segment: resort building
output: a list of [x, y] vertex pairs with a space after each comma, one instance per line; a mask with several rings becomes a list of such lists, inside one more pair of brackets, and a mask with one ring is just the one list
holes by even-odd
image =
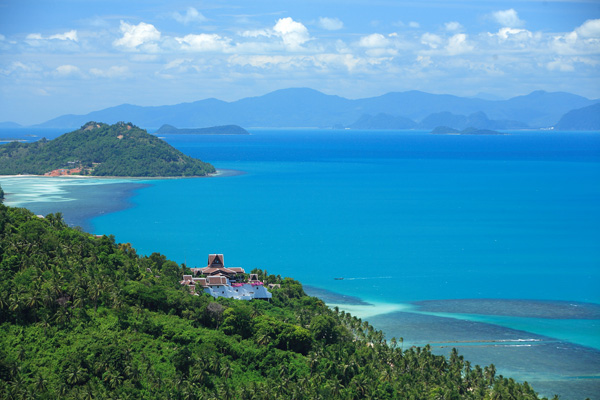
[[[233, 298], [240, 300], [263, 299], [269, 299], [273, 296], [258, 279], [257, 274], [250, 274], [250, 279], [246, 282], [242, 282], [245, 271], [241, 268], [225, 268], [223, 254], [210, 254], [208, 258], [208, 263], [207, 267], [201, 268], [192, 268], [193, 275], [184, 275], [183, 279], [180, 283], [187, 286], [193, 294], [197, 294], [201, 290], [216, 298], [221, 297]], [[198, 278], [197, 275], [203, 275]]]
[[81, 173], [82, 169], [80, 168], [75, 168], [73, 169], [58, 169], [48, 172], [47, 172], [43, 175], [48, 176], [63, 176], [68, 175], [77, 174]]
[[207, 276], [213, 276], [217, 275], [221, 276], [225, 276], [235, 281], [236, 275], [245, 273], [244, 269], [236, 267], [232, 268], [226, 268], [224, 264], [224, 259], [223, 254], [210, 254], [208, 257], [208, 263], [206, 267], [202, 268], [192, 268], [193, 275], [197, 275], [199, 274]]

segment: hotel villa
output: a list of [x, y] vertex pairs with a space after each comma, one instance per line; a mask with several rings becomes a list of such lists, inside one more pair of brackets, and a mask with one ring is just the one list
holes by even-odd
[[[201, 290], [211, 295], [216, 298], [221, 297], [233, 298], [240, 300], [265, 299], [271, 299], [272, 295], [264, 286], [262, 282], [258, 280], [257, 274], [250, 274], [248, 281], [244, 281], [244, 276], [245, 272], [243, 268], [236, 267], [228, 268], [224, 267], [224, 259], [223, 254], [210, 254], [208, 257], [208, 265], [203, 268], [191, 268], [193, 275], [183, 275], [182, 285], [187, 285], [192, 293], [197, 294]], [[278, 287], [280, 285], [268, 285], [272, 288]]]

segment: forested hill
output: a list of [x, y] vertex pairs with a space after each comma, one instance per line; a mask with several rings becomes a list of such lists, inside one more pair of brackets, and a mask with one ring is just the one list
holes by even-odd
[[428, 399], [538, 399], [530, 386], [496, 375], [494, 367], [472, 366], [454, 351], [449, 359], [431, 354], [428, 347], [404, 349], [401, 340], [385, 341], [383, 335], [366, 322], [328, 307], [316, 298], [306, 296], [299, 282], [255, 270], [262, 281], [281, 284], [281, 289], [273, 289], [273, 301], [239, 301], [202, 295], [193, 297], [179, 282], [183, 273], [192, 272], [157, 253], [140, 257], [129, 244], [116, 244], [113, 237], [97, 237], [66, 226], [59, 214], [39, 218], [27, 210], [0, 205], [0, 398], [79, 399], [135, 398], [152, 399], [357, 399]]
[[0, 146], [0, 175], [15, 174], [31, 174], [40, 175], [58, 169], [82, 169], [81, 174], [100, 176], [134, 176], [138, 177], [181, 176], [202, 176], [215, 172], [215, 168], [209, 164], [185, 155], [162, 140], [131, 124], [122, 122], [112, 125], [93, 122], [88, 122], [79, 129], [50, 141], [43, 139], [33, 143], [21, 143], [13, 142]]

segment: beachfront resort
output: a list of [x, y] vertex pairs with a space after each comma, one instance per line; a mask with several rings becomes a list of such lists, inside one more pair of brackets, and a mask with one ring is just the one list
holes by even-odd
[[[192, 275], [183, 275], [183, 279], [180, 283], [188, 287], [193, 294], [197, 294], [203, 291], [216, 298], [221, 297], [231, 298], [241, 300], [263, 299], [270, 300], [272, 295], [264, 286], [263, 282], [259, 281], [257, 274], [250, 274], [247, 280], [245, 278], [245, 269], [237, 267], [226, 268], [224, 264], [224, 259], [223, 254], [210, 254], [208, 257], [208, 263], [206, 267], [202, 268], [191, 268]], [[280, 285], [268, 285], [272, 288], [278, 287]]]

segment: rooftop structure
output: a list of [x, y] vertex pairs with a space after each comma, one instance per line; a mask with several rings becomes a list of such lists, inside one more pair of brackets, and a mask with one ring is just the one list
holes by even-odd
[[[239, 268], [224, 268], [223, 254], [210, 254], [208, 260], [208, 265], [204, 268], [192, 268], [193, 275], [183, 275], [183, 279], [180, 283], [187, 286], [193, 294], [198, 294], [201, 290], [216, 298], [221, 297], [233, 298], [241, 300], [262, 299], [269, 299], [273, 296], [264, 286], [262, 282], [258, 280], [257, 274], [250, 274], [250, 279], [246, 282], [237, 282], [238, 274], [243, 274], [245, 269]], [[195, 277], [199, 274], [204, 275], [204, 277]]]
[[47, 176], [60, 176], [76, 174], [81, 173], [82, 169], [80, 168], [75, 168], [73, 169], [56, 169], [52, 171], [48, 172], [43, 175]]
[[236, 274], [241, 274], [245, 273], [244, 269], [238, 267], [226, 268], [224, 264], [224, 259], [223, 254], [210, 254], [208, 257], [208, 263], [206, 267], [202, 268], [192, 268], [192, 272], [196, 275], [200, 274], [208, 276], [217, 275], [226, 276], [230, 278], [234, 278]]

